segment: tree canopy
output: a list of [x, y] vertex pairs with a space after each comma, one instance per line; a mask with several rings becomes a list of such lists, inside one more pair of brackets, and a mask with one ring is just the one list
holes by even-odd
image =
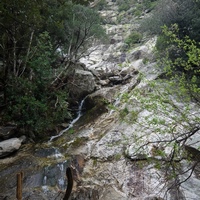
[[52, 128], [57, 124], [65, 120], [70, 118], [70, 113], [68, 110], [68, 92], [66, 87], [58, 86], [57, 82], [61, 74], [63, 75], [72, 60], [77, 61], [84, 55], [89, 53], [88, 49], [93, 42], [99, 40], [105, 36], [105, 32], [101, 26], [101, 21], [98, 14], [86, 6], [91, 2], [83, 0], [77, 1], [52, 0], [32, 1], [28, 0], [10, 1], [2, 0], [0, 4], [0, 91], [1, 125], [8, 123], [16, 123], [19, 128], [39, 135], [46, 130]]

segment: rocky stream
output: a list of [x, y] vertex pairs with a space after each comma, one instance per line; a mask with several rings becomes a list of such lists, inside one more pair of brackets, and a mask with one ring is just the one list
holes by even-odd
[[[200, 182], [199, 175], [193, 174], [183, 185], [181, 189], [175, 187], [166, 195], [168, 189], [170, 184], [166, 179], [163, 172], [156, 169], [150, 164], [143, 160], [133, 159], [134, 151], [137, 148], [138, 144], [135, 138], [144, 135], [150, 135], [152, 130], [146, 129], [138, 124], [128, 123], [119, 118], [119, 114], [111, 105], [119, 110], [123, 108], [122, 95], [136, 88], [142, 88], [146, 87], [145, 83], [140, 78], [139, 72], [143, 74], [147, 80], [155, 80], [160, 74], [156, 67], [152, 51], [157, 38], [149, 38], [142, 44], [128, 50], [124, 40], [132, 30], [136, 28], [138, 19], [130, 18], [130, 16], [119, 12], [115, 1], [107, 0], [107, 10], [101, 11], [101, 15], [107, 19], [107, 24], [104, 25], [111, 39], [109, 44], [104, 44], [100, 45], [86, 58], [81, 59], [81, 63], [85, 63], [86, 69], [81, 68], [76, 71], [79, 81], [76, 85], [80, 85], [79, 90], [89, 94], [81, 101], [77, 115], [71, 123], [63, 127], [63, 131], [57, 133], [47, 141], [39, 144], [21, 144], [22, 140], [20, 140], [20, 146], [19, 150], [7, 157], [0, 159], [0, 199], [9, 200], [15, 200], [17, 182], [16, 177], [16, 173], [23, 172], [23, 199], [38, 200], [55, 200], [63, 199], [64, 193], [67, 186], [67, 181], [65, 173], [67, 167], [71, 167], [73, 171], [74, 184], [70, 199], [83, 200], [172, 200], [190, 199], [196, 200], [200, 199]], [[119, 15], [126, 18], [119, 23], [118, 20]], [[145, 113], [145, 111], [138, 116], [139, 121]], [[148, 63], [143, 61], [148, 59]]]

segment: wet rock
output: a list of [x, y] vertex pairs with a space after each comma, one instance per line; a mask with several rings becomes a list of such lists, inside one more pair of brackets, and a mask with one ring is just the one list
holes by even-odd
[[117, 87], [105, 87], [107, 88], [103, 88], [87, 96], [87, 98], [85, 100], [85, 104], [84, 104], [86, 108], [86, 109], [90, 109], [94, 107], [94, 106], [98, 106], [99, 104], [104, 105], [106, 105], [108, 103], [113, 102], [115, 98], [114, 97], [114, 96], [117, 91]]
[[116, 42], [116, 40], [112, 38], [110, 41], [110, 44], [115, 44]]
[[28, 138], [24, 135], [23, 134], [20, 138], [19, 136], [19, 140], [20, 140], [22, 144], [26, 143], [27, 139]]
[[5, 140], [1, 142], [0, 143], [0, 158], [7, 156], [16, 151], [20, 148], [21, 144], [21, 140], [17, 138], [10, 138], [12, 139]]
[[184, 144], [184, 148], [188, 157], [189, 158], [193, 160], [200, 161], [200, 151], [197, 149], [191, 146], [185, 145]]

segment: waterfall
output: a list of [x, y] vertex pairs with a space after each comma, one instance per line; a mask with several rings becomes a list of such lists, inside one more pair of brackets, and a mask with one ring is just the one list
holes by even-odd
[[44, 170], [44, 175], [42, 183], [42, 188], [45, 194], [46, 193], [48, 192], [47, 179], [47, 175], [46, 175], [48, 171], [48, 167], [45, 167]]
[[68, 161], [61, 159], [64, 157], [60, 151], [56, 148], [54, 148], [54, 153], [50, 156], [55, 159], [57, 164], [55, 166], [49, 165], [45, 167], [44, 166], [44, 170], [42, 182], [42, 188], [44, 192], [45, 193], [47, 193], [50, 189], [48, 188], [56, 184], [59, 189], [61, 190], [65, 190], [66, 186], [66, 181], [65, 177], [66, 177], [65, 171], [66, 173], [66, 168], [68, 164]]
[[61, 136], [62, 135], [71, 128], [73, 127], [73, 126], [79, 119], [82, 115], [82, 109], [85, 99], [85, 97], [80, 103], [78, 109], [76, 118], [73, 119], [68, 126], [57, 135], [51, 137], [49, 141], [51, 142], [52, 140]]
[[61, 175], [58, 180], [58, 187], [62, 190], [66, 189], [65, 188], [65, 178], [66, 174], [65, 176], [64, 164], [62, 163], [61, 163], [57, 164], [57, 165], [60, 171]]

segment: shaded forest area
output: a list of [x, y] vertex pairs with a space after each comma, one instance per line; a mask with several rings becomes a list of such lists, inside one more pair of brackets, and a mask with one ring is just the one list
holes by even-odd
[[[98, 40], [105, 38], [105, 33], [101, 25], [103, 21], [95, 10], [88, 7], [90, 1], [72, 1], [57, 0], [27, 1], [21, 0], [16, 2], [3, 0], [0, 3], [0, 66], [0, 112], [1, 126], [8, 124], [16, 124], [19, 128], [20, 134], [26, 134], [29, 138], [33, 135], [38, 139], [45, 137], [45, 133], [52, 129], [58, 124], [70, 119], [71, 115], [69, 107], [69, 95], [67, 85], [67, 70], [72, 63], [76, 63], [81, 58], [88, 54], [88, 48]], [[116, 0], [118, 4], [120, 12], [126, 11], [134, 5], [133, 14], [134, 17], [140, 17], [145, 13], [150, 13], [149, 17], [141, 21], [141, 25], [138, 31], [140, 35], [134, 34], [126, 40], [130, 46], [134, 42], [136, 35], [142, 41], [141, 36], [146, 34], [153, 35], [158, 35], [156, 47], [158, 51], [158, 60], [163, 63], [159, 66], [165, 66], [165, 77], [170, 79], [179, 80], [180, 87], [189, 94], [193, 101], [199, 103], [199, 92], [200, 78], [199, 55], [200, 49], [199, 44], [200, 20], [200, 2], [192, 0], [180, 1], [182, 0], [145, 0], [141, 1], [131, 0], [122, 1]], [[105, 0], [98, 1], [97, 8], [102, 9], [107, 4]]]
[[39, 0], [29, 1], [22, 0], [16, 1], [10, 1], [2, 0], [0, 3], [0, 99], [0, 117], [1, 125], [12, 124], [16, 124], [20, 132], [30, 137], [33, 135], [38, 139], [44, 137], [46, 132], [71, 117], [69, 109], [69, 96], [67, 86], [67, 76], [66, 72], [71, 63], [75, 63], [83, 56], [87, 53], [87, 50], [92, 43], [104, 37], [105, 33], [101, 25], [101, 20], [97, 12], [88, 7], [89, 1], [81, 1], [47, 0], [37, 1]]

